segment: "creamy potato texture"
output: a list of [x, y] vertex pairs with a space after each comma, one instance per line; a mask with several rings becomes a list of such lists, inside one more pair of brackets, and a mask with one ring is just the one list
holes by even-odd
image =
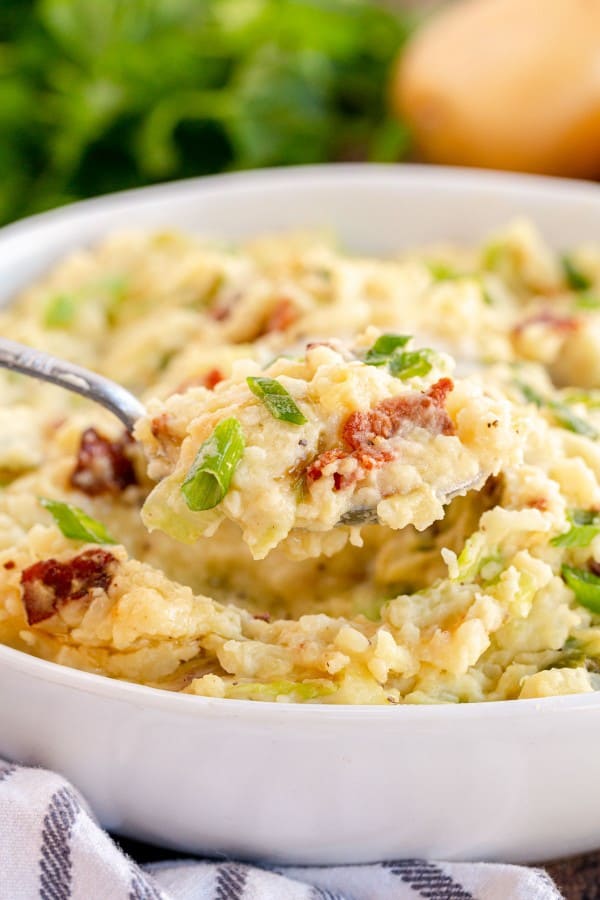
[[[591, 244], [557, 254], [528, 223], [516, 222], [474, 248], [430, 247], [382, 260], [347, 255], [324, 235], [282, 235], [234, 248], [175, 233], [122, 233], [69, 257], [27, 290], [0, 317], [1, 333], [101, 371], [140, 395], [149, 409], [132, 440], [109, 414], [52, 386], [0, 372], [0, 641], [45, 659], [118, 678], [200, 695], [271, 701], [384, 704], [458, 702], [540, 697], [598, 689], [600, 643], [600, 248]], [[359, 520], [363, 511], [376, 510], [379, 524]]]
[[[349, 538], [360, 546], [360, 523], [371, 518], [395, 530], [413, 524], [420, 532], [444, 515], [444, 505], [467, 488], [481, 487], [488, 477], [499, 473], [502, 462], [519, 460], [510, 404], [504, 398], [488, 396], [480, 386], [467, 381], [456, 383], [443, 374], [451, 369], [451, 360], [429, 350], [406, 350], [408, 336], [365, 334], [367, 347], [350, 350], [337, 342], [311, 342], [299, 358], [280, 357], [264, 369], [254, 361], [234, 363], [232, 374], [211, 390], [201, 386], [173, 396], [165, 403], [153, 402], [147, 419], [140, 422], [135, 432], [151, 461], [148, 474], [160, 481], [144, 505], [143, 520], [149, 528], [157, 527], [186, 542], [214, 533], [225, 517], [238, 524], [255, 560], [263, 558], [278, 545], [299, 558], [337, 552]], [[240, 449], [229, 491], [211, 497], [213, 482], [206, 484], [209, 494], [196, 501], [189, 496], [190, 476], [208, 455], [218, 458], [218, 441], [224, 427], [231, 436], [239, 435]], [[231, 450], [222, 451], [223, 461]]]

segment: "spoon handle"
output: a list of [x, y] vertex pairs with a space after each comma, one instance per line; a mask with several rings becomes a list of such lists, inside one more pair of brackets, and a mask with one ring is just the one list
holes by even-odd
[[79, 394], [105, 407], [121, 420], [130, 433], [133, 429], [136, 421], [145, 414], [145, 409], [136, 397], [120, 385], [96, 373], [44, 352], [5, 338], [0, 338], [0, 367], [1, 367], [56, 384], [68, 390]]

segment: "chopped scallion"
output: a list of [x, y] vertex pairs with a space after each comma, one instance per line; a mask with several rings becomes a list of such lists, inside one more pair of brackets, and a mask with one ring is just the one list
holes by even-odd
[[404, 348], [411, 338], [409, 335], [383, 334], [377, 339], [373, 345], [367, 352], [364, 361], [370, 365], [379, 366], [388, 364], [392, 355], [399, 349]]
[[589, 510], [572, 510], [569, 514], [569, 519], [572, 524], [569, 530], [553, 538], [550, 542], [552, 546], [567, 548], [580, 548], [589, 546], [591, 542], [600, 532], [600, 513]]
[[84, 511], [77, 507], [67, 503], [46, 498], [40, 498], [41, 505], [49, 511], [64, 536], [70, 539], [101, 544], [113, 544], [117, 542], [112, 538], [103, 524], [87, 515]]
[[569, 255], [565, 254], [561, 260], [564, 274], [567, 285], [574, 291], [584, 291], [589, 289], [592, 285], [592, 281], [573, 260]]
[[586, 310], [596, 310], [600, 308], [600, 295], [585, 291], [583, 291], [576, 294], [575, 299], [575, 307]]
[[247, 384], [253, 394], [263, 402], [265, 406], [274, 418], [297, 425], [305, 424], [308, 420], [303, 414], [292, 397], [278, 380], [266, 377], [247, 377]]
[[182, 485], [181, 490], [188, 508], [195, 511], [212, 509], [220, 503], [228, 491], [235, 471], [243, 455], [245, 447], [244, 436], [239, 421], [233, 417], [221, 421], [215, 428], [211, 436], [201, 445]]
[[454, 280], [463, 276], [463, 273], [458, 271], [447, 262], [433, 260], [426, 263], [432, 278], [436, 281]]
[[559, 425], [566, 429], [578, 434], [594, 439], [598, 438], [598, 432], [590, 423], [576, 414], [567, 404], [551, 399], [545, 398], [529, 385], [521, 382], [517, 382], [518, 386], [522, 393], [525, 400], [532, 403], [541, 408], [547, 408], [552, 414]]
[[403, 379], [427, 375], [432, 370], [434, 354], [430, 349], [421, 349], [414, 351], [407, 351], [393, 355], [389, 362], [390, 373], [396, 377]]
[[561, 569], [561, 573], [564, 580], [574, 593], [578, 603], [596, 614], [600, 614], [600, 577], [589, 571], [572, 567], [564, 564]]
[[72, 323], [76, 315], [77, 305], [75, 298], [69, 294], [59, 294], [52, 298], [48, 303], [45, 309], [44, 316], [44, 323], [46, 327], [53, 329], [65, 328]]

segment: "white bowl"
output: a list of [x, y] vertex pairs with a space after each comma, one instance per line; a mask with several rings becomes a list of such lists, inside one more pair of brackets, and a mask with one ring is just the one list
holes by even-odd
[[[122, 834], [187, 851], [305, 864], [350, 863], [416, 856], [456, 859], [538, 860], [592, 849], [600, 843], [600, 806], [593, 786], [600, 778], [600, 697], [594, 695], [453, 706], [345, 707], [256, 703], [177, 695], [68, 669], [0, 646], [0, 754], [19, 761], [51, 767], [68, 777], [87, 797], [103, 825]], [[20, 222], [0, 232], [0, 284], [3, 298], [36, 276], [59, 256], [112, 230], [130, 226], [176, 226], [235, 239], [270, 230], [300, 227], [331, 227], [348, 247], [384, 253], [404, 245], [448, 238], [472, 241], [518, 214], [532, 218], [557, 247], [600, 236], [600, 189], [594, 186], [530, 177], [416, 167], [329, 166], [214, 177], [140, 190], [81, 204]]]

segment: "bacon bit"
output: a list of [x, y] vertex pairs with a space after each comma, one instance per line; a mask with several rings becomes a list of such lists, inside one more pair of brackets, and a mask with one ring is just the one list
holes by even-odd
[[85, 598], [91, 600], [90, 592], [95, 588], [106, 591], [111, 583], [117, 563], [116, 559], [109, 551], [98, 549], [88, 550], [66, 562], [60, 562], [55, 559], [47, 559], [31, 565], [22, 572], [21, 583], [23, 590], [23, 600], [29, 625], [34, 625], [49, 618], [69, 601]]
[[532, 508], [537, 509], [541, 511], [547, 511], [549, 507], [548, 500], [542, 497], [537, 497], [529, 500], [526, 505], [528, 508]]
[[308, 480], [313, 482], [318, 480], [322, 477], [324, 468], [334, 461], [346, 458], [349, 454], [341, 448], [334, 448], [326, 451], [319, 455], [310, 465], [306, 471], [306, 476]]
[[444, 406], [448, 394], [453, 388], [453, 381], [448, 378], [442, 378], [425, 393], [416, 395], [403, 395], [382, 401], [374, 409], [367, 412], [355, 412], [349, 416], [342, 430], [342, 437], [352, 450], [374, 450], [376, 456], [375, 438], [389, 439], [407, 421], [416, 426], [424, 428], [434, 433], [450, 435], [455, 433], [455, 427]]
[[388, 448], [377, 445], [381, 439], [386, 440], [392, 437], [406, 420], [418, 427], [424, 428], [435, 434], [451, 435], [455, 433], [455, 427], [445, 408], [445, 401], [454, 384], [450, 378], [441, 378], [427, 392], [415, 395], [405, 395], [384, 400], [367, 412], [352, 412], [342, 427], [342, 438], [350, 452], [339, 447], [326, 451], [315, 459], [306, 472], [308, 481], [315, 481], [321, 478], [325, 467], [336, 460], [354, 456], [359, 466], [351, 473], [345, 476], [338, 472], [334, 473], [334, 490], [339, 490], [357, 480], [364, 472], [378, 468], [393, 458], [393, 454]]
[[169, 424], [169, 413], [162, 413], [151, 420], [150, 426], [152, 435], [158, 440], [161, 440], [170, 433]]
[[231, 307], [229, 306], [221, 305], [209, 310], [209, 314], [212, 319], [217, 322], [221, 322], [226, 320], [231, 314]]
[[138, 483], [132, 460], [127, 451], [134, 442], [130, 435], [126, 432], [116, 441], [112, 441], [102, 435], [94, 428], [87, 428], [82, 435], [76, 465], [70, 477], [70, 485], [91, 497], [106, 493], [117, 494], [129, 486]]
[[366, 448], [374, 448], [374, 443], [377, 438], [389, 439], [393, 434], [395, 429], [390, 415], [389, 415], [378, 406], [366, 412], [357, 411], [350, 414], [342, 428], [342, 437], [345, 442], [353, 451], [362, 450]]
[[261, 613], [259, 614], [254, 614], [253, 617], [254, 619], [263, 621], [267, 623], [271, 622], [271, 617], [269, 613]]
[[445, 408], [445, 404], [448, 394], [453, 390], [454, 384], [450, 378], [442, 378], [432, 385], [426, 393], [418, 395], [401, 396], [382, 401], [376, 408], [390, 415], [395, 433], [405, 420], [409, 420], [412, 425], [426, 429], [435, 434], [454, 435], [455, 427]]
[[174, 393], [184, 393], [190, 388], [198, 386], [203, 386], [209, 390], [213, 390], [217, 384], [225, 379], [225, 375], [217, 368], [213, 368], [203, 375], [193, 376], [182, 381], [175, 390]]
[[10, 570], [14, 569], [16, 565], [14, 561], [10, 560], [7, 560], [3, 565], [3, 566], [6, 570]]
[[337, 350], [337, 349], [334, 343], [330, 341], [321, 340], [319, 341], [312, 341], [306, 344], [306, 350], [310, 351], [315, 348], [322, 346], [328, 347], [331, 349]]
[[298, 310], [292, 301], [287, 298], [283, 298], [275, 306], [267, 319], [262, 334], [268, 334], [274, 332], [283, 332], [293, 324], [298, 319]]
[[574, 316], [562, 316], [549, 309], [544, 309], [539, 312], [530, 316], [518, 323], [513, 328], [513, 333], [516, 337], [520, 336], [522, 332], [535, 325], [547, 325], [550, 329], [560, 333], [571, 333], [577, 331], [581, 326], [581, 320]]
[[202, 378], [202, 383], [207, 389], [212, 390], [216, 387], [217, 384], [224, 380], [225, 376], [218, 368], [213, 368], [205, 374]]

